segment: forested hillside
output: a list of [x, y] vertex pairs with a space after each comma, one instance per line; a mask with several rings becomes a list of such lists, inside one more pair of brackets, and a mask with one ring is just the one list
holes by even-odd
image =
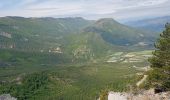
[[33, 18], [13, 17], [0, 17], [0, 43], [1, 41], [0, 48], [3, 49], [10, 49], [20, 51], [28, 52], [57, 53], [64, 54], [74, 59], [73, 60], [78, 58], [85, 59], [89, 59], [99, 58], [108, 55], [108, 52], [117, 51], [122, 50], [122, 48], [126, 48], [131, 49], [132, 47], [139, 48], [145, 48], [147, 49], [152, 48], [152, 45], [156, 38], [152, 33], [148, 33], [143, 31], [138, 31], [138, 30], [121, 24], [117, 22], [113, 19], [101, 19], [97, 21], [90, 20], [86, 20], [82, 18]]

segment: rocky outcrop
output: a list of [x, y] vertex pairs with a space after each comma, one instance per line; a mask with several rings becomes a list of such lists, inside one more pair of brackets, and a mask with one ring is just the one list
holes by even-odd
[[12, 98], [10, 94], [2, 94], [4, 95], [0, 95], [0, 100], [17, 100], [17, 99], [13, 97]]
[[3, 36], [8, 38], [12, 38], [11, 34], [10, 34], [6, 32], [0, 32], [0, 36]]
[[114, 92], [109, 92], [108, 96], [108, 100], [170, 100], [170, 92], [165, 92], [155, 93], [154, 89], [152, 89], [148, 90], [141, 91], [138, 93], [134, 94], [130, 93], [126, 93]]

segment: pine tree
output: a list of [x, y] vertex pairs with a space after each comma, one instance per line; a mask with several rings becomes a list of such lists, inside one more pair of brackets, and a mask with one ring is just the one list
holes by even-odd
[[153, 53], [153, 57], [149, 59], [150, 64], [151, 62], [151, 68], [152, 66], [153, 70], [150, 74], [150, 80], [153, 85], [158, 85], [167, 90], [170, 90], [170, 24], [167, 23], [165, 26], [165, 29], [160, 36], [160, 37], [156, 43], [155, 42], [155, 46], [156, 50]]
[[150, 59], [151, 65], [151, 67], [155, 67], [160, 68], [166, 66], [170, 66], [170, 24], [166, 24], [165, 27], [166, 27], [165, 31], [162, 31], [164, 32], [160, 35], [160, 39], [155, 43], [155, 47], [156, 49], [153, 53], [154, 56]]

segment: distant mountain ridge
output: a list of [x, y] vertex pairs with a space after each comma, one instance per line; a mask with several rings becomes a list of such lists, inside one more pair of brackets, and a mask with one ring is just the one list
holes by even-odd
[[170, 16], [166, 16], [162, 17], [152, 18], [140, 20], [134, 21], [125, 22], [124, 24], [129, 25], [129, 26], [142, 29], [155, 32], [162, 32], [164, 28], [165, 24], [169, 22], [170, 24]]
[[[129, 48], [133, 46], [140, 47], [147, 47], [146, 45], [150, 46], [153, 42], [156, 37], [152, 34], [148, 33], [144, 31], [141, 31], [119, 23], [113, 19], [109, 18], [106, 18], [95, 21], [91, 20], [86, 20], [82, 18], [78, 17], [74, 18], [49, 18], [51, 17], [43, 18], [33, 18], [13, 17], [0, 17], [0, 33], [4, 33], [0, 37], [0, 45], [1, 49], [12, 49], [24, 51], [39, 52], [58, 53], [67, 55], [75, 60], [76, 59], [82, 59], [91, 60], [109, 55], [110, 52], [123, 50], [123, 48]], [[6, 35], [10, 36], [9, 39]]]

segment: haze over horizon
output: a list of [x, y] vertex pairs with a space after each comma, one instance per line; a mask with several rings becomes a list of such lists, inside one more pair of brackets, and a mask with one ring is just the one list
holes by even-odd
[[170, 14], [170, 0], [106, 0], [102, 1], [94, 0], [11, 0], [1, 0], [0, 5], [0, 17], [8, 16], [12, 16], [33, 17], [54, 17], [58, 18], [63, 17], [82, 17], [88, 19], [110, 18], [113, 18], [117, 20], [129, 20], [147, 18], [158, 17], [165, 16], [169, 16]]

